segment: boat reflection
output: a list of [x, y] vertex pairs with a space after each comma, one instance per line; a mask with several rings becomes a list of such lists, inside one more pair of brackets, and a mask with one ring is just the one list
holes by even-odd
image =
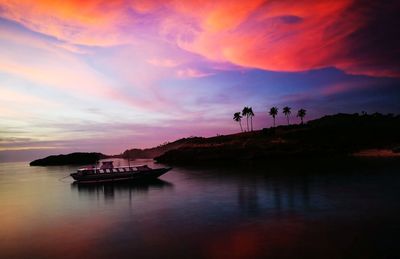
[[154, 179], [150, 181], [138, 182], [127, 181], [113, 182], [85, 183], [74, 182], [70, 185], [72, 190], [77, 190], [79, 194], [84, 196], [91, 197], [98, 197], [96, 198], [104, 197], [105, 200], [114, 200], [116, 196], [123, 196], [128, 193], [130, 199], [134, 195], [145, 194], [152, 190], [171, 189], [173, 188], [173, 184], [169, 182], [162, 180], [158, 179]]

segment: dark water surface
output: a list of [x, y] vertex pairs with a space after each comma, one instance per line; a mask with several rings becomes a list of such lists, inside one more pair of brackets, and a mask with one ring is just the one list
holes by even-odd
[[[77, 167], [30, 167], [25, 163], [0, 163], [0, 258], [119, 258], [123, 257], [182, 258], [230, 258], [234, 257], [249, 258], [399, 258], [400, 230], [400, 163], [391, 161], [371, 162], [331, 162], [309, 165], [299, 162], [285, 162], [267, 165], [263, 168], [253, 166], [193, 168], [176, 167], [157, 181], [146, 184], [118, 183], [104, 184], [73, 184], [70, 178], [61, 179]], [[146, 160], [150, 166], [162, 167]]]

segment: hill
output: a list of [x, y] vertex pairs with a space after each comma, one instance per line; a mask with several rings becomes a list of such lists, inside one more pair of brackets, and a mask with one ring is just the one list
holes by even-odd
[[272, 159], [305, 158], [341, 156], [348, 156], [356, 152], [367, 149], [397, 149], [400, 145], [400, 116], [376, 114], [371, 115], [347, 114], [340, 114], [325, 116], [302, 125], [279, 126], [275, 128], [268, 128], [258, 131], [208, 138], [200, 138], [189, 141], [177, 148], [169, 150], [163, 154], [155, 158], [158, 162], [169, 163], [201, 163], [205, 162], [226, 163], [245, 161], [266, 161]]
[[103, 159], [109, 157], [101, 153], [71, 153], [65, 155], [63, 154], [59, 155], [55, 155], [49, 156], [45, 158], [35, 160], [30, 163], [30, 166], [44, 166], [65, 165], [79, 165], [92, 164], [96, 162], [101, 159]]
[[145, 149], [133, 149], [125, 150], [121, 156], [120, 157], [127, 159], [139, 159], [152, 158], [157, 157], [171, 150], [177, 149], [190, 146], [195, 145], [202, 142], [205, 138], [199, 137], [190, 137], [188, 138], [183, 138], [170, 143], [166, 143], [162, 145], [160, 145], [156, 147]]

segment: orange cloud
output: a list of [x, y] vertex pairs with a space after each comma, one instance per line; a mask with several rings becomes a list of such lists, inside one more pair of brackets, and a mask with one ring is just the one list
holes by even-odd
[[[398, 4], [392, 8], [370, 1], [363, 3], [353, 0], [332, 1], [328, 0], [315, 1], [311, 0], [295, 1], [267, 1], [255, 0], [243, 1], [229, 0], [213, 1], [139, 0], [125, 1], [121, 0], [109, 1], [93, 0], [83, 1], [53, 1], [49, 0], [35, 1], [0, 0], [1, 17], [17, 22], [34, 31], [53, 36], [69, 43], [76, 44], [106, 46], [130, 43], [146, 37], [156, 41], [167, 42], [217, 62], [229, 62], [238, 66], [275, 71], [302, 71], [327, 67], [335, 67], [352, 74], [362, 74], [376, 76], [400, 76], [398, 60], [392, 53], [398, 53], [396, 40], [386, 38], [394, 32], [393, 18], [387, 19], [395, 15]], [[375, 33], [381, 30], [389, 30], [388, 33]], [[65, 45], [72, 49], [72, 45]]]
[[55, 37], [59, 39], [79, 44], [90, 45], [107, 45], [118, 44], [126, 41], [127, 36], [114, 29], [117, 27], [134, 21], [128, 19], [127, 11], [122, 8], [122, 1], [113, 1], [91, 0], [81, 1], [77, 0], [73, 1], [63, 1], [45, 0], [37, 1], [33, 0], [17, 1], [8, 1], [0, 0], [0, 6], [2, 10], [1, 16], [7, 19], [17, 22], [34, 31]]
[[[295, 4], [281, 1], [265, 5], [250, 16], [252, 17], [243, 16], [241, 21], [234, 21], [240, 25], [235, 28], [216, 32], [206, 26], [195, 34], [193, 40], [178, 39], [178, 43], [185, 49], [198, 53], [214, 60], [231, 62], [238, 65], [276, 71], [299, 71], [333, 65], [328, 62], [339, 54], [343, 47], [340, 43], [340, 39], [350, 34], [357, 28], [357, 24], [341, 21], [340, 17], [349, 5], [350, 1], [341, 1], [335, 5], [328, 1], [322, 2], [314, 7], [305, 1]], [[206, 15], [204, 23], [211, 22]], [[330, 31], [330, 27], [336, 27], [335, 30]], [[224, 15], [233, 16], [231, 12]], [[217, 21], [214, 25], [220, 28]]]
[[[261, 4], [256, 1], [245, 2], [241, 1], [231, 1], [227, 4], [215, 4], [211, 8], [203, 7], [184, 9], [185, 13], [197, 18], [198, 24], [192, 26], [191, 30], [187, 29], [187, 24], [181, 24], [178, 20], [174, 24], [172, 34], [177, 34], [176, 39], [179, 46], [186, 50], [197, 53], [214, 61], [227, 61], [240, 66], [275, 71], [288, 71], [292, 72], [329, 67], [335, 67], [351, 74], [361, 74], [373, 76], [400, 76], [398, 61], [393, 57], [393, 53], [397, 53], [396, 40], [389, 37], [396, 34], [389, 30], [385, 39], [383, 33], [376, 29], [369, 29], [374, 27], [384, 29], [391, 26], [390, 19], [379, 17], [384, 17], [387, 10], [378, 4], [363, 5], [352, 0], [336, 1], [268, 1]], [[381, 24], [387, 19], [389, 24]], [[381, 47], [389, 44], [389, 48]], [[181, 26], [181, 31], [175, 28]], [[382, 40], [374, 38], [379, 36]]]
[[166, 0], [150, 0], [152, 1], [146, 0], [134, 0], [129, 2], [131, 8], [140, 13], [146, 13], [154, 11], [154, 10], [159, 8], [164, 5], [166, 5], [170, 2]]
[[169, 4], [169, 6], [178, 12], [193, 17], [197, 18], [203, 28], [215, 32], [225, 30], [234, 29], [264, 2], [263, 0], [234, 1], [230, 0], [221, 0], [219, 1], [174, 1]]

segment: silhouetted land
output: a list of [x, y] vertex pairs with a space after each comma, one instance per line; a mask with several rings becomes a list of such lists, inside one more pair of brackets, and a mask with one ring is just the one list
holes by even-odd
[[159, 162], [174, 164], [197, 163], [234, 163], [252, 161], [264, 161], [280, 159], [315, 158], [346, 157], [362, 150], [369, 149], [390, 149], [397, 152], [400, 142], [400, 116], [376, 114], [371, 115], [347, 114], [337, 114], [310, 121], [306, 124], [302, 125], [279, 126], [258, 131], [206, 138], [194, 137], [178, 148], [170, 150], [155, 158]]
[[167, 152], [168, 151], [181, 148], [190, 146], [197, 142], [196, 140], [198, 139], [202, 139], [204, 138], [196, 137], [192, 137], [188, 138], [183, 138], [170, 143], [163, 144], [156, 147], [145, 149], [132, 149], [124, 151], [119, 157], [127, 159], [151, 159], [159, 156]]
[[[327, 116], [301, 124], [266, 128], [262, 130], [207, 138], [199, 137], [185, 138], [148, 149], [133, 149], [127, 150], [120, 155], [112, 156], [132, 159], [153, 158], [159, 162], [173, 164], [189, 164], [218, 163], [227, 164], [254, 161], [269, 161], [279, 159], [291, 159], [345, 157], [366, 149], [389, 149], [399, 153], [400, 145], [400, 115], [384, 115], [376, 113], [371, 115], [347, 114], [339, 114]], [[52, 156], [33, 161], [29, 165], [42, 165], [91, 164], [100, 159], [111, 157], [100, 153], [73, 153], [66, 155]]]
[[92, 152], [94, 153], [73, 153], [65, 155], [55, 155], [49, 156], [45, 158], [35, 160], [30, 163], [30, 166], [43, 166], [64, 165], [68, 165], [75, 164], [77, 165], [92, 164], [96, 162], [101, 159], [103, 159], [109, 157], [101, 153], [96, 153]]

